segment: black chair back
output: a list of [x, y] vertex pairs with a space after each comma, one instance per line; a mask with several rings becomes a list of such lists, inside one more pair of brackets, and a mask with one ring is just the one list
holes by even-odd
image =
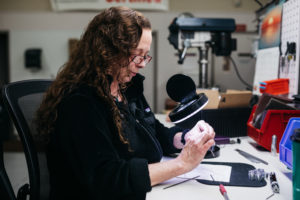
[[[19, 200], [28, 199], [27, 196], [29, 196], [29, 200], [39, 200], [43, 199], [48, 196], [45, 192], [47, 193], [48, 188], [41, 192], [41, 185], [46, 186], [50, 183], [45, 183], [41, 184], [41, 175], [39, 158], [40, 156], [38, 153], [36, 144], [33, 137], [36, 132], [34, 123], [35, 113], [39, 106], [42, 100], [43, 96], [45, 92], [52, 82], [51, 80], [46, 80], [36, 79], [34, 80], [28, 80], [15, 82], [5, 85], [2, 91], [3, 98], [4, 104], [16, 128], [18, 134], [23, 146], [27, 167], [28, 169], [29, 183], [24, 184], [18, 191], [17, 198]], [[6, 190], [11, 200], [15, 200], [16, 199], [14, 194], [10, 194], [13, 192], [8, 184], [9, 182], [5, 184], [7, 184]], [[43, 176], [47, 176], [44, 172]], [[43, 198], [42, 195], [46, 195]], [[45, 158], [43, 158], [45, 162]], [[1, 164], [0, 168], [2, 168]]]

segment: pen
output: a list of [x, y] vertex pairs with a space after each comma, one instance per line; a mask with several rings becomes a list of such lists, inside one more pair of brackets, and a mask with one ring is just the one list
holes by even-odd
[[180, 182], [174, 184], [166, 187], [162, 189], [166, 189], [180, 184], [184, 183], [188, 181], [193, 180], [199, 177], [201, 175], [197, 175], [199, 176], [196, 176], [192, 178], [190, 178]]

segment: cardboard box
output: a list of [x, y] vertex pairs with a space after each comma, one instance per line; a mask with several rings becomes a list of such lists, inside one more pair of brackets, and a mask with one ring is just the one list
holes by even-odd
[[209, 100], [209, 101], [207, 105], [204, 109], [210, 109], [227, 108], [231, 108], [248, 107], [250, 101], [252, 96], [252, 92], [251, 91], [237, 90], [227, 90], [226, 93], [220, 93], [216, 90], [198, 89], [197, 88], [197, 93], [202, 93], [206, 94]]
[[208, 103], [205, 107], [204, 109], [217, 109], [219, 106], [220, 99], [220, 95], [218, 91], [218, 90], [201, 89], [197, 89], [197, 94], [202, 93], [204, 93], [208, 98]]
[[219, 108], [231, 108], [244, 107], [248, 107], [250, 101], [252, 96], [252, 92], [250, 91], [231, 90], [227, 90], [226, 93], [221, 93], [220, 103], [219, 104]]

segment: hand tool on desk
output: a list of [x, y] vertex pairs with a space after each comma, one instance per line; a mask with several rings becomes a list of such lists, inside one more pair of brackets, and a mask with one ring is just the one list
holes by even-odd
[[[227, 192], [223, 184], [220, 184], [219, 187], [219, 189], [221, 193], [225, 200], [229, 200], [229, 198], [227, 194]], [[212, 175], [210, 174], [211, 177], [214, 182], [215, 182], [215, 181]]]
[[240, 138], [234, 139], [230, 139], [229, 137], [223, 136], [216, 136], [214, 140], [216, 141], [214, 142], [218, 145], [223, 144], [234, 144], [238, 143], [239, 144], [241, 143], [241, 139]]
[[269, 174], [270, 180], [270, 184], [273, 192], [275, 193], [279, 193], [280, 189], [279, 190], [279, 185], [277, 181], [277, 179], [275, 173], [276, 172], [272, 172]]
[[275, 193], [279, 193], [280, 189], [279, 190], [279, 185], [277, 181], [277, 179], [275, 173], [276, 172], [270, 172], [269, 177], [270, 175], [270, 183], [272, 190], [273, 193], [265, 199], [267, 200], [271, 198], [271, 197], [275, 195]]
[[266, 200], [270, 199], [273, 195], [274, 197], [274, 193], [271, 194], [271, 195], [266, 198]]
[[200, 175], [193, 177], [180, 182], [170, 185], [162, 189], [167, 189], [174, 186], [184, 183], [188, 181], [193, 180], [199, 177]]
[[218, 145], [214, 145], [210, 147], [206, 153], [204, 158], [206, 159], [215, 158], [219, 156], [220, 154], [220, 147], [216, 146]]
[[257, 163], [262, 163], [267, 165], [269, 164], [265, 161], [246, 152], [239, 149], [235, 149], [236, 151], [246, 158], [252, 162]]
[[209, 149], [213, 157], [215, 157], [215, 155], [213, 151], [214, 151], [215, 145], [213, 145], [213, 147], [212, 145], [210, 149]]
[[219, 184], [221, 185], [219, 187], [221, 188], [219, 188], [221, 193], [223, 196], [225, 200], [229, 200], [229, 198], [227, 194], [227, 192], [223, 184]]

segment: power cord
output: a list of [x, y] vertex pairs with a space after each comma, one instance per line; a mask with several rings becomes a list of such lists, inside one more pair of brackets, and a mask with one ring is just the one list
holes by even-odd
[[257, 2], [262, 8], [263, 6], [263, 5], [259, 0], [255, 0], [256, 4]]
[[233, 64], [235, 71], [240, 81], [245, 85], [251, 90], [254, 88], [242, 78], [238, 70], [235, 62], [231, 56], [229, 56], [230, 59]]

